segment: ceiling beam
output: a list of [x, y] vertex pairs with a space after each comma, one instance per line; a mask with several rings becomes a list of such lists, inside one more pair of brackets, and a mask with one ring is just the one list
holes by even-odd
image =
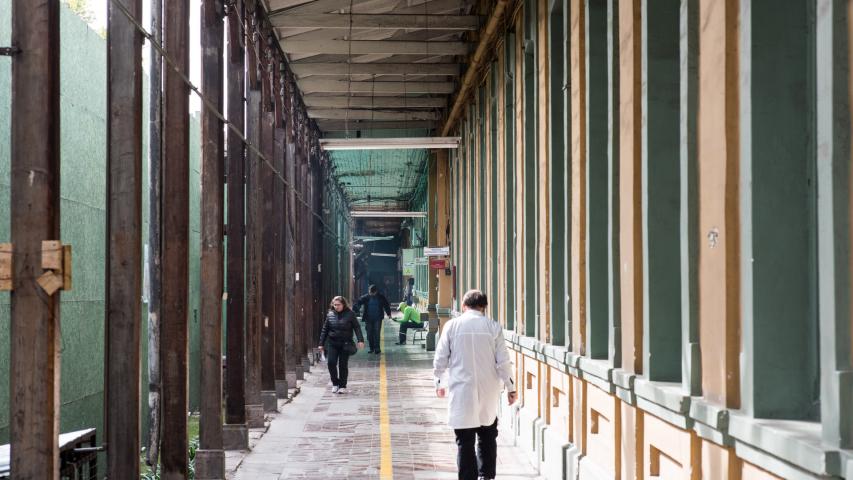
[[292, 54], [341, 54], [364, 55], [376, 54], [397, 55], [468, 55], [470, 46], [465, 42], [431, 42], [409, 41], [373, 40], [355, 40], [351, 41], [341, 40], [297, 41], [289, 41], [285, 40], [281, 42], [281, 46], [285, 53]]
[[414, 130], [433, 129], [437, 127], [437, 122], [433, 121], [413, 121], [409, 122], [395, 121], [356, 121], [350, 120], [349, 122], [342, 120], [316, 120], [318, 127], [321, 131], [331, 132], [332, 131], [347, 131], [352, 132], [370, 130], [394, 130], [409, 129]]
[[290, 66], [294, 74], [299, 77], [329, 75], [418, 75], [441, 76], [460, 76], [460, 65], [451, 63], [354, 63], [350, 64], [342, 63], [292, 63]]
[[305, 105], [310, 108], [442, 108], [447, 106], [447, 100], [443, 97], [358, 97], [305, 95], [303, 98]]
[[453, 82], [352, 82], [341, 80], [313, 80], [303, 79], [298, 81], [298, 85], [302, 94], [321, 93], [357, 93], [380, 94], [449, 94], [454, 91], [457, 85]]
[[380, 29], [397, 30], [402, 29], [468, 31], [477, 30], [480, 26], [480, 17], [473, 15], [430, 15], [364, 14], [355, 14], [351, 15], [334, 13], [328, 14], [294, 15], [284, 14], [271, 16], [270, 20], [274, 28], [313, 28], [336, 29]]
[[436, 120], [440, 118], [437, 112], [429, 111], [387, 111], [343, 109], [314, 109], [308, 108], [308, 117], [316, 119], [328, 119], [343, 120], [348, 119], [352, 120], [403, 121], [428, 120]]

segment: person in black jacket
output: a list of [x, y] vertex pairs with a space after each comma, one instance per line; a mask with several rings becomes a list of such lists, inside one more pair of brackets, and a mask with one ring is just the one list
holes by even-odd
[[362, 318], [366, 325], [367, 335], [371, 353], [379, 354], [381, 352], [380, 339], [380, 331], [382, 322], [385, 314], [391, 319], [391, 312], [390, 305], [385, 296], [378, 292], [376, 285], [370, 285], [368, 290], [369, 294], [361, 296], [354, 306], [354, 310], [357, 315], [363, 306], [364, 308]]
[[361, 329], [356, 316], [350, 308], [346, 299], [341, 296], [337, 296], [332, 299], [330, 309], [327, 313], [321, 332], [319, 349], [326, 352], [328, 367], [333, 387], [333, 393], [345, 394], [346, 390], [348, 371], [348, 360], [350, 355], [356, 352], [352, 341], [354, 332], [358, 340], [357, 349], [364, 349], [364, 340]]

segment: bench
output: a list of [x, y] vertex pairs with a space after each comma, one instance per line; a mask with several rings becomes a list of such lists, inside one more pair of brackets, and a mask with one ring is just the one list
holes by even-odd
[[[96, 445], [95, 428], [70, 432], [59, 435], [58, 441], [60, 460], [60, 479], [88, 479], [93, 480], [97, 478], [97, 454], [104, 449]], [[0, 478], [12, 478], [11, 469], [11, 451], [10, 444], [0, 445]]]
[[412, 333], [412, 344], [414, 344], [416, 339], [418, 339], [416, 335], [420, 333], [421, 335], [419, 339], [422, 340], [426, 340], [426, 335], [429, 330], [429, 316], [428, 312], [421, 312], [420, 316], [422, 324], [420, 328], [411, 329]]

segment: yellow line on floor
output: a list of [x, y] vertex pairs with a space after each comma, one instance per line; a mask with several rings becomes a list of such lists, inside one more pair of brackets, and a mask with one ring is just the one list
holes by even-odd
[[384, 339], [384, 327], [380, 331], [380, 336], [379, 343], [382, 347], [382, 351], [380, 361], [380, 381], [379, 390], [380, 412], [380, 443], [381, 447], [380, 466], [380, 480], [393, 480], [392, 450], [390, 428], [390, 423], [388, 409], [387, 376]]

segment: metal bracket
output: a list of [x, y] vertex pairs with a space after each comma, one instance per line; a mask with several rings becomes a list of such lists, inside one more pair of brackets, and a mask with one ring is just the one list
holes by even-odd
[[0, 56], [13, 56], [18, 54], [21, 53], [21, 49], [19, 47], [15, 46], [10, 46], [12, 47], [0, 47]]

